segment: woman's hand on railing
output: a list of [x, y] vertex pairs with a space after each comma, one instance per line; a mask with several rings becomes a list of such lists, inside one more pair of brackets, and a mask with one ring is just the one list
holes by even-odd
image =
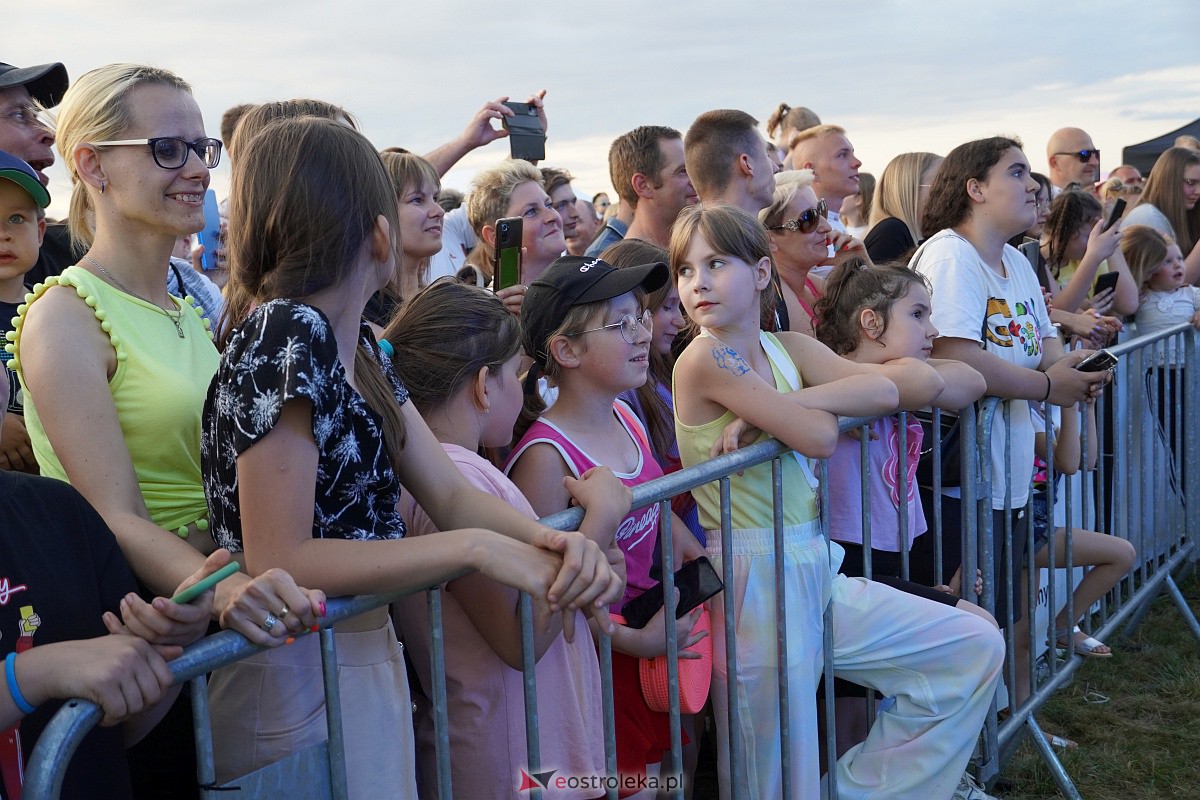
[[313, 627], [324, 616], [326, 596], [321, 590], [303, 588], [298, 586], [290, 574], [282, 569], [273, 568], [250, 580], [241, 572], [218, 584], [216, 605], [220, 610], [219, 620], [222, 627], [239, 632], [252, 642], [266, 648], [283, 644], [293, 635]]

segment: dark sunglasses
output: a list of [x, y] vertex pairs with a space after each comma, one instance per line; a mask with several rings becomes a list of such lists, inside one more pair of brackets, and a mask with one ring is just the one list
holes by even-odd
[[768, 230], [787, 230], [807, 234], [817, 230], [820, 218], [827, 218], [828, 212], [826, 201], [822, 198], [818, 202], [816, 207], [805, 210], [796, 218], [784, 221], [781, 225], [769, 227]]
[[1074, 156], [1082, 163], [1087, 163], [1094, 155], [1098, 161], [1100, 158], [1100, 151], [1097, 149], [1082, 149], [1084, 150], [1069, 152], [1058, 152], [1053, 155], [1059, 155]]
[[115, 140], [92, 142], [97, 146], [148, 146], [156, 164], [163, 169], [179, 169], [186, 163], [189, 151], [195, 152], [208, 169], [215, 168], [219, 162], [222, 150], [222, 142], [214, 138], [202, 138], [192, 142], [176, 137], [156, 137], [147, 139]]

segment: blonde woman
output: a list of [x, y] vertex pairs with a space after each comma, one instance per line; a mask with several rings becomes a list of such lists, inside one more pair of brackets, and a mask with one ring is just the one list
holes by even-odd
[[920, 222], [926, 199], [942, 160], [940, 156], [925, 151], [899, 154], [887, 165], [878, 182], [869, 219], [869, 229], [863, 242], [872, 261], [880, 263], [908, 256], [924, 238]]

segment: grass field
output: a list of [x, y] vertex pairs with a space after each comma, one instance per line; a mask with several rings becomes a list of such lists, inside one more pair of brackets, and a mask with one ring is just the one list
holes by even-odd
[[[1078, 741], [1079, 749], [1059, 754], [1082, 797], [1088, 800], [1164, 800], [1168, 798], [1200, 798], [1200, 648], [1169, 596], [1159, 596], [1148, 616], [1129, 640], [1109, 640], [1115, 655], [1109, 659], [1090, 659], [1076, 672], [1072, 685], [1059, 692], [1037, 716], [1043, 729]], [[1011, 800], [1032, 800], [1061, 797], [1050, 774], [1031, 745], [1025, 741], [1001, 774], [1012, 787], [995, 793]], [[1194, 572], [1179, 585], [1193, 612], [1200, 615], [1200, 580]], [[1109, 697], [1107, 704], [1090, 703], [1097, 693]]]

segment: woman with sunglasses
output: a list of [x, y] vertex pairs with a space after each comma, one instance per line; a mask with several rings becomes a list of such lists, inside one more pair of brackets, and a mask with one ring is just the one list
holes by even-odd
[[1146, 180], [1140, 201], [1124, 218], [1124, 226], [1147, 225], [1174, 239], [1185, 256], [1185, 281], [1194, 285], [1200, 278], [1200, 185], [1200, 152], [1182, 147], [1172, 147], [1160, 155]]
[[[203, 201], [211, 170], [220, 160], [222, 142], [206, 137], [202, 117], [187, 83], [168, 71], [139, 65], [115, 64], [96, 69], [73, 82], [59, 109], [57, 142], [73, 182], [69, 222], [72, 236], [85, 252], [79, 263], [38, 285], [16, 324], [13, 365], [21, 374], [31, 439], [43, 473], [72, 483], [99, 512], [111, 528], [142, 587], [152, 594], [169, 596], [181, 580], [196, 570], [215, 549], [200, 471], [200, 412], [219, 359], [205, 315], [192, 299], [167, 294], [167, 264], [176, 239], [203, 227]], [[263, 646], [282, 645], [289, 632], [312, 626], [324, 596], [298, 588], [287, 573], [274, 570], [251, 581], [240, 573], [217, 585], [214, 615], [223, 623]]]
[[759, 214], [759, 219], [769, 232], [772, 255], [781, 280], [780, 293], [784, 302], [779, 310], [781, 329], [813, 335], [813, 306], [822, 293], [823, 280], [809, 274], [814, 267], [831, 263], [828, 253], [831, 245], [835, 248], [834, 266], [853, 256], [866, 258], [866, 252], [861, 242], [848, 234], [834, 231], [828, 221], [825, 200], [818, 200], [812, 187], [813, 170], [805, 169], [777, 173], [773, 202]]

